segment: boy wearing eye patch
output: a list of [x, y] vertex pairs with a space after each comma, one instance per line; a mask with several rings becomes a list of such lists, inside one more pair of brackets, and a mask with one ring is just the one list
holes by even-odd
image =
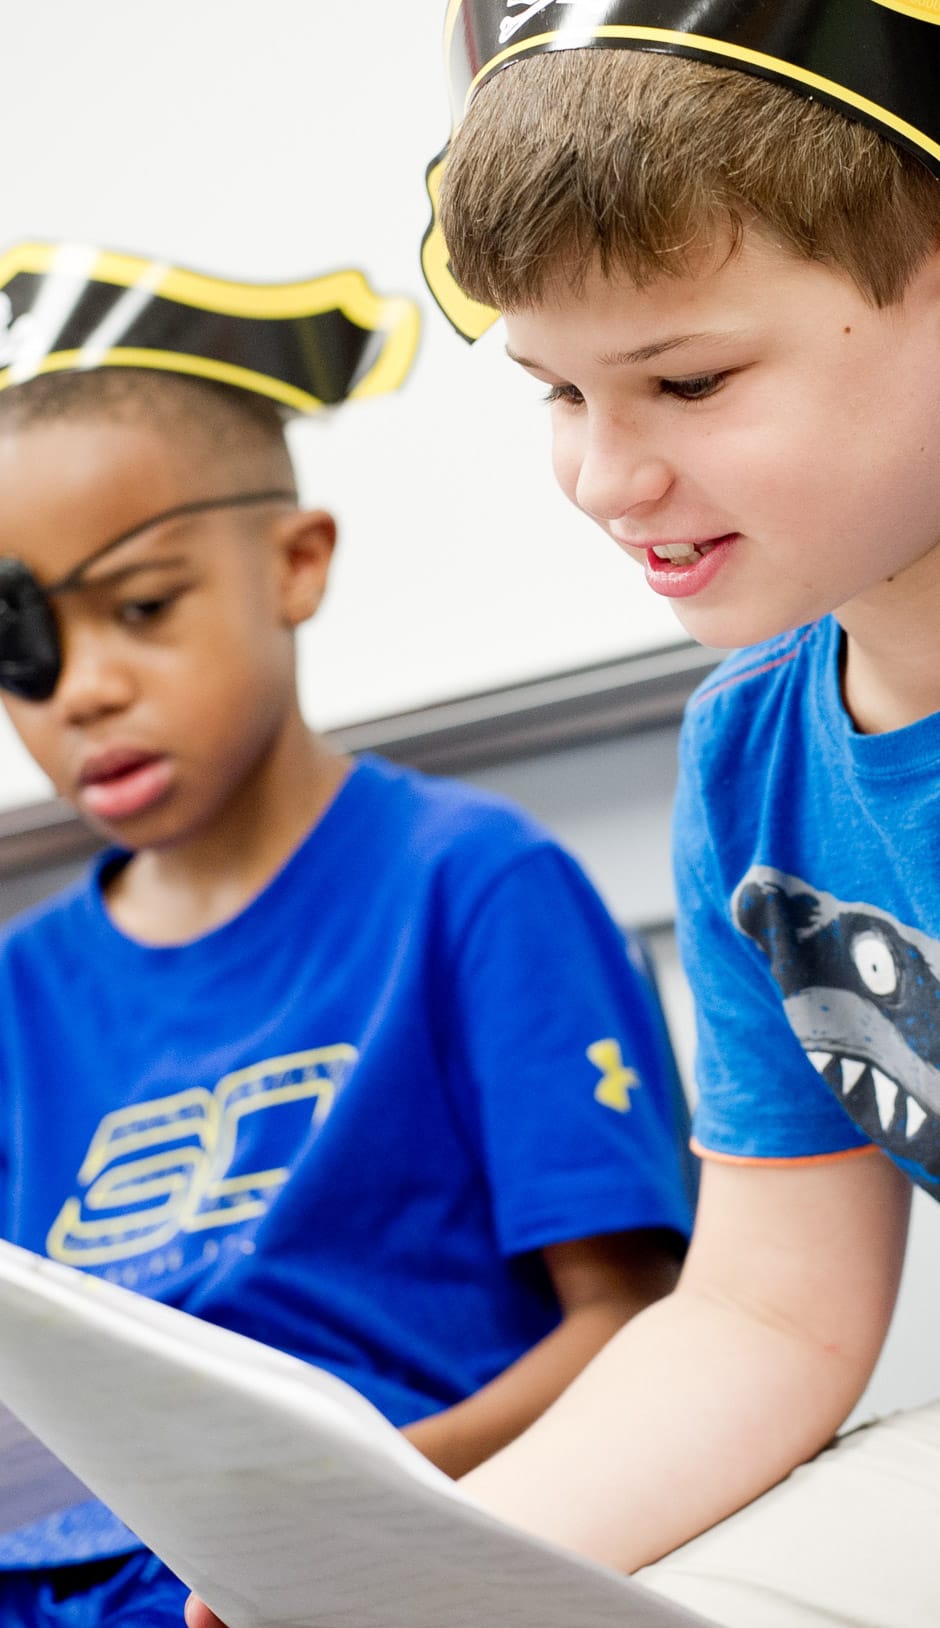
[[[114, 368], [42, 377], [0, 393], [0, 671], [8, 714], [36, 762], [110, 845], [83, 881], [7, 929], [0, 944], [1, 1220], [7, 1238], [315, 1362], [349, 1380], [449, 1472], [465, 1470], [528, 1424], [626, 1317], [673, 1285], [688, 1203], [658, 1014], [641, 972], [576, 865], [525, 815], [479, 793], [368, 758], [355, 763], [307, 729], [296, 698], [294, 632], [321, 603], [336, 532], [328, 513], [300, 508], [278, 411], [255, 395], [175, 374]], [[0, 1538], [0, 1625], [179, 1622], [184, 1589], [102, 1506], [89, 1502]]]

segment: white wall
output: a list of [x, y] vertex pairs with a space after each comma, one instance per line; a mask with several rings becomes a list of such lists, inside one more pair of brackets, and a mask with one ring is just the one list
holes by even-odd
[[[410, 382], [398, 397], [362, 403], [299, 427], [294, 441], [306, 496], [337, 511], [343, 539], [328, 604], [302, 644], [303, 691], [308, 712], [322, 726], [347, 723], [653, 646], [677, 637], [672, 615], [617, 552], [554, 491], [547, 470], [547, 417], [536, 387], [504, 359], [498, 330], [472, 349], [456, 336], [423, 290], [418, 249], [429, 217], [423, 170], [446, 137], [449, 122], [439, 47], [445, 0], [394, 5], [382, 0], [89, 0], [34, 0], [4, 12], [0, 142], [7, 157], [0, 200], [0, 246], [23, 239], [72, 238], [174, 260], [195, 269], [241, 279], [282, 280], [356, 264], [382, 291], [413, 294], [426, 314], [422, 346]], [[0, 807], [27, 801], [44, 789], [6, 733], [0, 735]]]

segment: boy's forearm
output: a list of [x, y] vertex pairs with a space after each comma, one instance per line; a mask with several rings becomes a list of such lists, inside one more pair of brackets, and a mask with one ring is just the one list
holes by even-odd
[[452, 1476], [462, 1476], [514, 1440], [541, 1415], [641, 1305], [619, 1302], [602, 1302], [577, 1308], [548, 1336], [486, 1386], [457, 1405], [406, 1427], [403, 1433], [433, 1462]]
[[522, 1438], [468, 1476], [463, 1484], [473, 1499], [508, 1522], [627, 1572], [650, 1563], [745, 1504], [825, 1445], [854, 1404], [867, 1376], [857, 1366], [735, 1309], [680, 1289], [622, 1329], [550, 1410]]
[[623, 1570], [633, 1571], [684, 1543], [755, 1497], [827, 1443], [864, 1390], [889, 1325], [903, 1260], [911, 1185], [887, 1159], [875, 1151], [860, 1156], [781, 1167], [705, 1161], [693, 1241], [676, 1291], [622, 1328], [559, 1399], [522, 1437], [466, 1478], [466, 1491], [502, 1519]]
[[[619, 1569], [631, 1572], [659, 1557], [758, 1494], [823, 1445], [852, 1406], [862, 1379], [856, 1367], [808, 1350], [788, 1332], [752, 1324], [741, 1312], [679, 1290], [622, 1327], [546, 1414], [521, 1439], [465, 1477], [462, 1485], [474, 1500], [503, 1520]], [[435, 1426], [445, 1447], [449, 1427], [472, 1416], [487, 1394], [542, 1352], [545, 1342], [490, 1386], [456, 1408], [404, 1431], [415, 1440]], [[218, 1628], [217, 1620], [196, 1601], [187, 1610], [188, 1628]]]

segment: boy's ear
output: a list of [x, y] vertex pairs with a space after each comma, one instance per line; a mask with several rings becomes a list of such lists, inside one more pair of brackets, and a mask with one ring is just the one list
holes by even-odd
[[327, 510], [300, 510], [281, 517], [275, 522], [270, 539], [274, 551], [277, 580], [278, 609], [285, 626], [296, 627], [316, 613], [324, 595], [337, 536], [336, 520]]
[[916, 287], [925, 296], [933, 312], [940, 315], [940, 237], [934, 243], [932, 249], [912, 275], [907, 288]]

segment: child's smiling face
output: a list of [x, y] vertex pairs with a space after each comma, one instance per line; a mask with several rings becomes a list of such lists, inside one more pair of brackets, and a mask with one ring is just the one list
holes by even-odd
[[550, 388], [554, 471], [566, 495], [644, 567], [651, 588], [673, 598], [679, 619], [692, 636], [719, 649], [750, 644], [835, 611], [851, 635], [856, 601], [868, 626], [889, 578], [893, 604], [909, 588], [912, 617], [923, 607], [927, 581], [940, 593], [940, 462], [935, 449], [940, 420], [940, 253], [924, 263], [897, 304], [878, 310], [845, 277], [782, 250], [763, 233], [748, 228], [738, 253], [715, 255], [694, 274], [663, 278], [642, 289], [594, 268], [576, 290], [559, 281], [539, 305], [506, 314], [509, 353]]

